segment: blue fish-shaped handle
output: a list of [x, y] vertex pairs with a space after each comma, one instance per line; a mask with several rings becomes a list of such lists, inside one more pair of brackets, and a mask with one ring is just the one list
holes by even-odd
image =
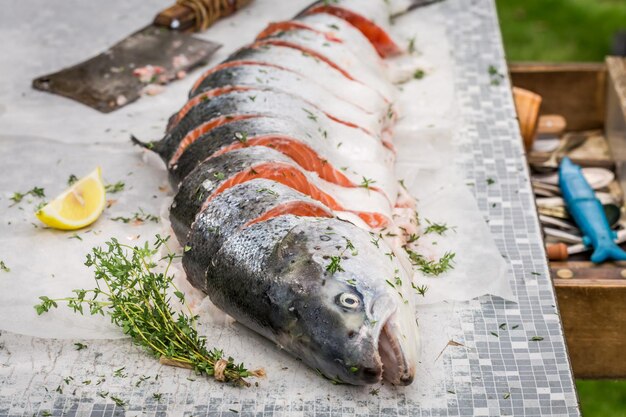
[[580, 167], [572, 162], [569, 158], [563, 157], [559, 167], [559, 184], [568, 210], [583, 234], [583, 243], [594, 248], [591, 259], [595, 263], [601, 263], [608, 260], [626, 260], [626, 252], [619, 247], [614, 241], [616, 234], [610, 227], [601, 203], [596, 196], [593, 190], [584, 177]]

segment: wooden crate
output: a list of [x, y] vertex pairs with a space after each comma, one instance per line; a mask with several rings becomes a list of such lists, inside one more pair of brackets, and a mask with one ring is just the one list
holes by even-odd
[[[552, 262], [550, 267], [573, 369], [576, 377], [585, 378], [626, 378], [626, 262], [597, 265], [584, 261]], [[513, 85], [538, 93], [543, 97], [541, 114], [561, 114], [568, 120], [567, 130], [575, 131], [604, 128], [620, 178], [626, 178], [626, 61], [619, 58], [608, 58], [606, 63], [574, 63], [556, 64], [534, 63], [512, 63], [509, 67]], [[622, 179], [622, 189], [626, 184]]]

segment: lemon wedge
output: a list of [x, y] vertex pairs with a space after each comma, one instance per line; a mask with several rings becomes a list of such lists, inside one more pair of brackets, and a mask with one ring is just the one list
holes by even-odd
[[36, 212], [37, 218], [45, 224], [55, 229], [68, 230], [75, 230], [88, 226], [97, 220], [103, 211], [106, 203], [106, 196], [105, 189], [102, 179], [100, 166], [92, 172], [75, 183], [69, 188], [41, 209]]

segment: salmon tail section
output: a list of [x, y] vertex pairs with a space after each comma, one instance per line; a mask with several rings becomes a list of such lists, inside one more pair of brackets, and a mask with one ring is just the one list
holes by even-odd
[[147, 142], [142, 141], [132, 134], [130, 137], [131, 141], [133, 144], [152, 151], [158, 154], [160, 154], [159, 149], [159, 141], [155, 141]]

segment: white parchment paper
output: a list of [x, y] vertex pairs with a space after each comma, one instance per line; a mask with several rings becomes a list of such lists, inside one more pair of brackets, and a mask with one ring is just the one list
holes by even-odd
[[[171, 197], [162, 163], [131, 146], [128, 138], [130, 131], [145, 139], [158, 138], [164, 128], [166, 118], [184, 104], [187, 91], [200, 73], [169, 86], [162, 95], [145, 98], [112, 114], [104, 115], [64, 98], [29, 90], [30, 80], [36, 76], [83, 59], [119, 39], [120, 28], [137, 29], [133, 25], [121, 20], [118, 29], [107, 27], [76, 45], [74, 37], [66, 33], [68, 22], [55, 27], [53, 46], [59, 53], [50, 53], [50, 45], [42, 45], [37, 41], [50, 35], [44, 30], [14, 37], [23, 41], [17, 61], [0, 60], [0, 168], [0, 259], [10, 268], [10, 272], [0, 271], [0, 329], [34, 336], [60, 338], [114, 338], [122, 335], [103, 318], [80, 317], [62, 308], [39, 318], [32, 307], [41, 295], [53, 297], [69, 295], [72, 289], [94, 286], [93, 275], [83, 264], [87, 252], [112, 237], [132, 243], [153, 240], [154, 233], [163, 233], [167, 222], [130, 225], [110, 220], [117, 216], [128, 216], [142, 208], [146, 213], [166, 215], [162, 210]], [[428, 287], [426, 295], [418, 298], [418, 310], [423, 353], [416, 384], [405, 388], [405, 394], [444, 402], [443, 375], [436, 358], [449, 339], [445, 329], [455, 318], [454, 309], [455, 301], [469, 300], [485, 293], [512, 299], [506, 264], [496, 247], [483, 218], [464, 180], [453, 164], [459, 125], [453, 89], [454, 74], [440, 8], [435, 5], [398, 18], [393, 28], [397, 39], [414, 39], [417, 52], [415, 58], [397, 62], [399, 72], [423, 68], [425, 77], [402, 84], [399, 103], [403, 115], [398, 124], [395, 142], [398, 150], [397, 172], [418, 199], [420, 216], [433, 222], [444, 222], [455, 229], [444, 236], [428, 235], [419, 240], [419, 251], [435, 259], [450, 250], [456, 253], [455, 269], [438, 277], [416, 276], [417, 282]], [[9, 199], [13, 192], [23, 192], [35, 186], [44, 187], [48, 198], [62, 191], [70, 174], [83, 175], [102, 165], [105, 180], [110, 183], [122, 180], [126, 183], [126, 190], [108, 197], [118, 201], [92, 227], [74, 234], [43, 229], [34, 216], [35, 198], [13, 206]], [[215, 343], [252, 365], [261, 363], [272, 376], [269, 381], [313, 390], [329, 390], [327, 382], [264, 340], [209, 308], [206, 302], [199, 307], [206, 331]], [[210, 64], [214, 64], [249, 40], [270, 21], [290, 18], [309, 1], [278, 2], [257, 0], [234, 18], [219, 23], [203, 36], [225, 44]], [[166, 6], [166, 2], [155, 1], [140, 8], [147, 13]], [[333, 388], [333, 395], [344, 395], [349, 388]]]

